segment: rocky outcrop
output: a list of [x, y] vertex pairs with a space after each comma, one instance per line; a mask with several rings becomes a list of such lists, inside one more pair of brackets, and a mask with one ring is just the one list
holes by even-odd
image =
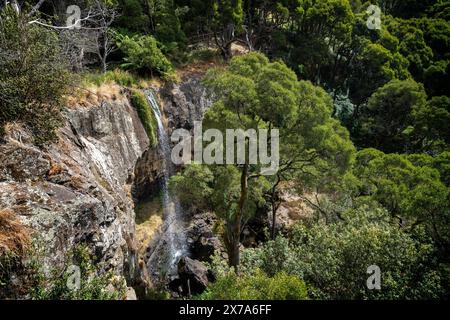
[[179, 277], [172, 281], [169, 285], [172, 289], [173, 292], [177, 292], [181, 296], [189, 296], [202, 293], [207, 287], [210, 282], [214, 281], [214, 277], [212, 273], [202, 262], [192, 259], [188, 257], [183, 257], [178, 264], [178, 271]]
[[[25, 225], [31, 227], [39, 245], [44, 251], [44, 266], [56, 266], [64, 261], [67, 252], [76, 245], [82, 243], [87, 244], [95, 254], [97, 262], [120, 275], [125, 275], [130, 282], [139, 275], [134, 242], [135, 225], [134, 216], [134, 204], [131, 195], [132, 186], [135, 181], [135, 168], [137, 162], [149, 153], [149, 140], [134, 108], [129, 104], [127, 99], [105, 102], [97, 106], [87, 108], [80, 107], [67, 110], [65, 126], [59, 130], [59, 141], [43, 149], [33, 146], [29, 132], [19, 126], [12, 126], [0, 147], [0, 209], [8, 209], [13, 211]], [[152, 179], [146, 176], [147, 181]]]
[[[31, 229], [43, 254], [43, 263], [46, 268], [63, 264], [68, 251], [78, 244], [87, 244], [95, 254], [96, 262], [106, 270], [113, 270], [118, 274], [126, 277], [129, 285], [135, 286], [139, 297], [145, 267], [144, 262], [138, 260], [135, 239], [135, 201], [159, 194], [159, 181], [163, 174], [163, 159], [156, 148], [149, 147], [149, 140], [136, 112], [127, 99], [127, 91], [115, 88], [121, 93], [108, 98], [97, 98], [104, 101], [71, 106], [65, 113], [65, 124], [58, 132], [58, 141], [44, 148], [33, 146], [31, 133], [19, 125], [10, 125], [7, 134], [0, 143], [0, 210], [11, 210], [25, 226]], [[154, 88], [160, 101], [169, 133], [176, 128], [193, 129], [194, 121], [201, 120], [206, 109], [210, 107], [211, 101], [201, 83], [201, 75], [186, 75], [179, 84], [169, 84], [162, 88]], [[211, 221], [207, 219], [189, 232], [195, 255], [205, 261], [217, 244], [205, 225]], [[130, 299], [135, 297], [130, 289]]]
[[159, 183], [163, 177], [164, 173], [162, 169], [163, 167], [163, 156], [155, 149], [148, 149], [135, 164], [132, 194], [134, 199], [139, 202], [158, 194], [160, 186]]
[[[276, 217], [277, 229], [281, 231], [282, 230], [288, 230], [294, 226], [298, 221], [307, 219], [311, 217], [314, 211], [310, 204], [317, 204], [318, 199], [316, 194], [305, 194], [301, 196], [297, 194], [292, 192], [288, 189], [284, 189], [281, 194], [281, 202], [280, 206], [277, 211]], [[269, 221], [269, 225], [271, 228], [272, 221], [272, 217], [269, 211], [267, 219]]]
[[201, 214], [197, 214], [191, 218], [190, 224], [187, 230], [187, 241], [189, 245], [189, 250], [192, 258], [200, 261], [211, 262], [211, 258], [217, 250], [220, 253], [225, 251], [220, 241], [213, 231], [213, 227], [217, 220], [215, 214], [211, 213], [203, 213]]
[[205, 112], [212, 104], [212, 100], [206, 89], [201, 83], [202, 75], [196, 74], [184, 77], [180, 83], [169, 84], [161, 89], [157, 89], [157, 92], [161, 100], [165, 117], [167, 118], [167, 128], [169, 128], [169, 133], [175, 129], [181, 128], [189, 130], [192, 130], [194, 126], [194, 121], [201, 121]]
[[[189, 130], [193, 129], [195, 121], [201, 121], [206, 110], [212, 105], [212, 101], [205, 87], [201, 84], [202, 74], [190, 74], [184, 76], [179, 83], [169, 83], [162, 87], [153, 87], [152, 89], [156, 94], [159, 102], [162, 109], [166, 127], [169, 135], [176, 129], [182, 128]], [[161, 169], [163, 165], [163, 156], [154, 150], [149, 150], [143, 154], [136, 164], [134, 175], [135, 179], [133, 187], [133, 196], [138, 200], [145, 199], [156, 193], [159, 186], [155, 181], [159, 181], [163, 177], [163, 173]]]

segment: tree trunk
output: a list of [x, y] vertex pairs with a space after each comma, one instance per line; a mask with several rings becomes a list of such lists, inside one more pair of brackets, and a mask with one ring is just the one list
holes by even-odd
[[107, 71], [107, 64], [108, 46], [108, 39], [107, 30], [106, 30], [104, 35], [103, 44], [103, 48], [102, 63], [102, 69], [103, 73], [106, 73]]
[[244, 166], [241, 176], [241, 193], [238, 205], [238, 208], [236, 213], [232, 219], [232, 221], [228, 221], [227, 228], [227, 237], [228, 243], [227, 247], [229, 264], [230, 267], [234, 267], [236, 273], [239, 274], [240, 254], [239, 250], [240, 242], [240, 238], [242, 226], [242, 219], [244, 212], [244, 207], [247, 199], [248, 191], [248, 168], [249, 164], [247, 162]]
[[230, 42], [226, 44], [222, 50], [222, 53], [225, 61], [230, 61], [232, 57], [232, 42]]
[[236, 273], [239, 274], [240, 256], [239, 248], [240, 244], [240, 228], [241, 224], [239, 220], [235, 219], [236, 220], [231, 223], [230, 222], [229, 239], [228, 258], [229, 266], [234, 268]]
[[272, 203], [272, 222], [271, 235], [271, 239], [273, 240], [275, 239], [276, 223], [276, 214], [277, 208], [275, 203]]
[[103, 73], [106, 73], [107, 71], [106, 54], [105, 53], [102, 58], [102, 69]]

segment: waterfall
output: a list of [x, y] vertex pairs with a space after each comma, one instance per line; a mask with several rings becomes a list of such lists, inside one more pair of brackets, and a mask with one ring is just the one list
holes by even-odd
[[160, 108], [153, 92], [150, 90], [146, 92], [148, 100], [151, 106], [157, 121], [158, 141], [158, 147], [163, 159], [164, 171], [162, 182], [162, 195], [164, 224], [158, 241], [153, 249], [148, 263], [150, 271], [159, 275], [164, 274], [171, 276], [177, 274], [177, 262], [187, 251], [186, 245], [184, 220], [182, 209], [177, 197], [170, 194], [168, 186], [170, 177], [175, 174], [175, 167], [171, 159], [171, 149], [170, 140], [165, 128]]

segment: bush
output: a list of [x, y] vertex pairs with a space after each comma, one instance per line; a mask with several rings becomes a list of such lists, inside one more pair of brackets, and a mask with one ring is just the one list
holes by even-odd
[[216, 282], [209, 286], [205, 292], [197, 298], [203, 300], [303, 300], [308, 299], [306, 286], [300, 278], [282, 273], [277, 274], [273, 277], [269, 277], [258, 269], [254, 274], [242, 274], [238, 276], [233, 272], [229, 272], [225, 275], [218, 278]]
[[250, 248], [243, 251], [242, 258], [242, 266], [243, 270], [253, 270], [256, 268], [261, 268], [264, 272], [270, 276], [273, 276], [278, 273], [285, 272], [291, 275], [294, 275], [302, 277], [303, 275], [298, 259], [296, 248], [290, 244], [289, 239], [279, 236], [275, 240], [267, 242], [261, 248]]
[[35, 143], [41, 145], [56, 138], [56, 130], [62, 123], [61, 111], [63, 103], [62, 99], [68, 84], [68, 73], [61, 50], [58, 34], [53, 31], [28, 23], [26, 15], [19, 15], [9, 7], [0, 12], [0, 127], [4, 127], [7, 122], [13, 122], [17, 121], [25, 123], [33, 131]]
[[[126, 287], [123, 281], [119, 281], [112, 272], [106, 272], [102, 274], [98, 273], [99, 266], [93, 263], [94, 258], [89, 249], [85, 245], [80, 245], [68, 254], [68, 267], [60, 268], [56, 268], [50, 271], [50, 276], [46, 276], [35, 264], [34, 268], [36, 271], [32, 276], [35, 283], [30, 292], [30, 297], [35, 300], [116, 300], [125, 298]], [[74, 289], [68, 286], [74, 274], [69, 265], [78, 266], [80, 273], [80, 285], [78, 289]]]
[[121, 65], [123, 68], [137, 71], [146, 74], [155, 72], [165, 79], [169, 79], [173, 76], [174, 70], [172, 64], [163, 54], [155, 38], [149, 35], [136, 35], [132, 37], [125, 35], [119, 35], [117, 45], [125, 55], [124, 59], [125, 63]]
[[[445, 296], [445, 276], [434, 259], [435, 254], [432, 241], [421, 227], [417, 227], [413, 234], [409, 234], [393, 223], [387, 211], [375, 205], [365, 204], [342, 214], [342, 219], [330, 224], [318, 222], [310, 226], [302, 223], [297, 225], [291, 234], [291, 239], [279, 238], [264, 244], [261, 248], [244, 250], [242, 261], [242, 270], [251, 270], [257, 268], [270, 275], [284, 273], [297, 276], [306, 282], [309, 292], [309, 296], [318, 299], [437, 299]], [[372, 265], [378, 265], [381, 270], [381, 290], [368, 290], [366, 284], [368, 277], [367, 268]]]
[[[126, 288], [124, 280], [115, 276], [112, 271], [100, 272], [101, 265], [94, 263], [94, 256], [86, 245], [79, 245], [67, 254], [64, 265], [55, 267], [45, 271], [42, 264], [43, 256], [37, 239], [25, 252], [18, 253], [10, 251], [6, 254], [0, 254], [0, 299], [20, 299], [49, 300], [116, 300], [125, 298]], [[79, 267], [79, 287], [72, 287], [67, 284], [74, 284], [75, 273], [71, 266]]]
[[131, 91], [131, 103], [136, 109], [143, 125], [149, 138], [151, 146], [156, 146], [158, 142], [156, 128], [157, 130], [157, 125], [155, 117], [147, 98], [144, 93], [135, 89]]

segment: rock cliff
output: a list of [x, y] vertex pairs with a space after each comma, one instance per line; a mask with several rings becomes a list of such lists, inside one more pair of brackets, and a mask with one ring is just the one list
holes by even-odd
[[31, 227], [38, 244], [44, 251], [44, 266], [54, 266], [63, 262], [67, 252], [77, 244], [82, 243], [87, 244], [95, 253], [97, 262], [103, 263], [105, 269], [112, 269], [119, 275], [123, 275], [128, 279], [133, 279], [137, 272], [134, 244], [135, 223], [134, 218], [134, 205], [130, 190], [135, 180], [134, 173], [136, 163], [149, 149], [149, 140], [135, 110], [126, 99], [113, 101], [104, 101], [99, 105], [91, 107], [76, 107], [67, 110], [65, 114], [65, 125], [58, 133], [59, 141], [41, 150], [32, 145], [29, 133], [19, 126], [11, 126], [4, 143], [0, 144], [0, 209], [11, 209], [25, 225]]
[[[6, 209], [12, 211], [23, 224], [31, 229], [36, 242], [42, 250], [44, 267], [54, 267], [62, 264], [71, 248], [82, 243], [88, 245], [95, 254], [96, 262], [101, 264], [105, 270], [113, 270], [117, 275], [124, 276], [129, 286], [134, 286], [141, 278], [143, 266], [138, 261], [135, 238], [135, 204], [141, 199], [158, 194], [158, 182], [162, 175], [162, 159], [156, 148], [151, 148], [148, 137], [136, 111], [130, 103], [127, 89], [120, 89], [120, 95], [109, 98], [92, 105], [81, 104], [72, 106], [65, 111], [65, 124], [58, 132], [58, 141], [44, 148], [33, 146], [31, 133], [18, 124], [9, 125], [6, 135], [0, 143], [0, 210]], [[200, 82], [201, 75], [184, 78], [180, 84], [169, 84], [162, 88], [154, 88], [159, 98], [169, 132], [176, 128], [192, 129], [194, 120], [202, 120], [203, 112], [212, 104]]]

